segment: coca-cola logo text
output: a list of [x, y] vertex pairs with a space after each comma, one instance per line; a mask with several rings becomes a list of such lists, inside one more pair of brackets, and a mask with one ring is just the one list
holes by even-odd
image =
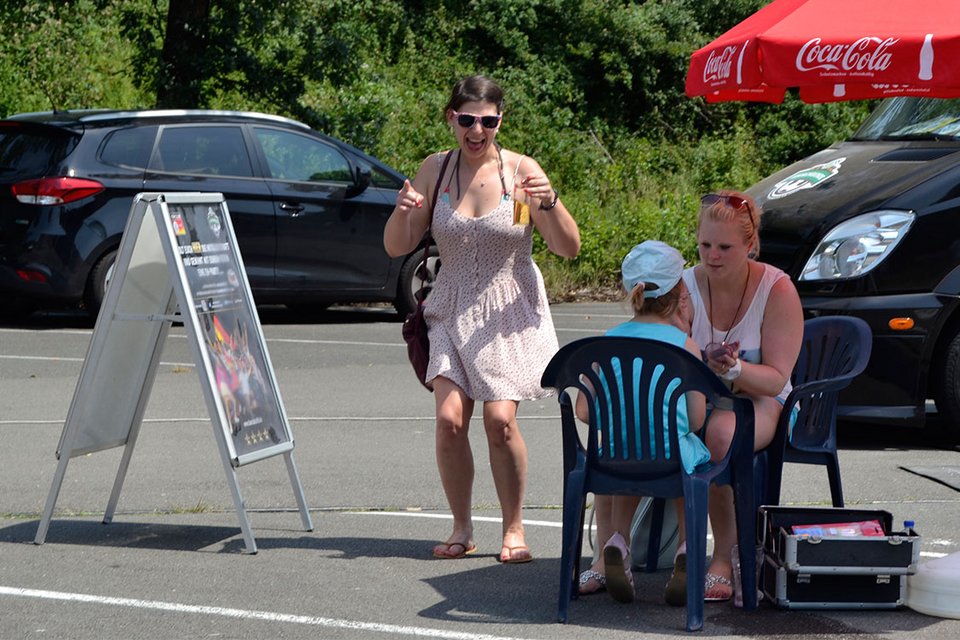
[[796, 68], [800, 71], [811, 71], [817, 69], [852, 72], [875, 72], [887, 70], [892, 61], [892, 56], [888, 49], [899, 40], [894, 38], [863, 37], [850, 44], [822, 44], [822, 38], [814, 38], [805, 43], [798, 53], [796, 60]]
[[708, 57], [703, 74], [703, 78], [705, 83], [717, 81], [723, 81], [729, 78], [733, 59], [738, 47], [736, 46], [727, 46], [721, 51], [711, 51]]

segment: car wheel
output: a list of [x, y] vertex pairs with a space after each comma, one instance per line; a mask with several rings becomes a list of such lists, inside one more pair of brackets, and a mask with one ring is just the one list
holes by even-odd
[[425, 299], [433, 287], [435, 280], [440, 268], [439, 252], [436, 246], [432, 245], [427, 253], [426, 264], [424, 264], [424, 252], [421, 248], [412, 253], [403, 265], [400, 272], [397, 290], [397, 297], [394, 304], [399, 314], [404, 317], [416, 309], [418, 299], [421, 295], [421, 287], [423, 291], [422, 296]]
[[91, 271], [84, 296], [84, 303], [86, 311], [92, 318], [96, 318], [103, 301], [108, 284], [113, 275], [117, 252], [113, 250], [108, 252], [99, 260]]
[[935, 367], [930, 379], [938, 381], [934, 390], [934, 398], [940, 418], [942, 435], [952, 442], [960, 442], [960, 333], [957, 333], [946, 343], [947, 347], [939, 361], [939, 367]]

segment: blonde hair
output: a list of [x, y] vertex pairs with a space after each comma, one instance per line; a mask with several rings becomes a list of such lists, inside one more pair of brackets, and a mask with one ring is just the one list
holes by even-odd
[[681, 297], [685, 288], [682, 278], [670, 291], [660, 296], [652, 298], [645, 298], [643, 286], [635, 286], [633, 291], [627, 294], [632, 309], [636, 315], [651, 313], [658, 315], [664, 318], [669, 318], [675, 315], [679, 309]]
[[[699, 234], [700, 224], [706, 219], [717, 222], [737, 222], [740, 226], [744, 240], [748, 244], [752, 244], [752, 248], [748, 257], [756, 258], [760, 253], [759, 224], [762, 211], [753, 198], [742, 192], [731, 190], [717, 190], [703, 197], [718, 196], [716, 200], [708, 204], [701, 204], [697, 230]], [[736, 206], [730, 201], [731, 199], [743, 201], [742, 205]]]

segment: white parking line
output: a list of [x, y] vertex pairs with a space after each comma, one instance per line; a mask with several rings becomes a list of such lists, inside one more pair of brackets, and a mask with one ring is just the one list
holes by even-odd
[[[345, 514], [369, 515], [412, 517], [444, 519], [452, 520], [453, 516], [449, 514], [428, 513], [411, 511], [344, 511]], [[531, 520], [523, 519], [524, 526], [540, 526], [556, 528], [562, 528], [562, 522]], [[472, 520], [484, 522], [501, 523], [502, 519], [498, 517], [472, 516]]]
[[[38, 361], [61, 362], [75, 362], [82, 363], [84, 358], [75, 357], [49, 356], [28, 356], [6, 355], [0, 355], [0, 360], [21, 360]], [[159, 365], [164, 366], [187, 368], [191, 368], [196, 367], [194, 363], [167, 362], [161, 361]]]
[[523, 640], [518, 638], [448, 631], [419, 627], [395, 625], [289, 614], [177, 603], [91, 595], [85, 594], [28, 589], [0, 586], [0, 595], [87, 603], [174, 612], [220, 616], [239, 619], [260, 620], [271, 622], [281, 622], [332, 628], [379, 632], [385, 634], [457, 640]]

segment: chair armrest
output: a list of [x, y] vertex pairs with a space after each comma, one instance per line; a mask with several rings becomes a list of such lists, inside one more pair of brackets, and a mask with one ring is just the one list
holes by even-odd
[[565, 476], [576, 467], [578, 458], [586, 453], [577, 429], [575, 415], [571, 398], [568, 392], [562, 391], [559, 399], [561, 419], [563, 466]]
[[843, 375], [834, 377], [814, 380], [810, 380], [794, 386], [787, 400], [786, 406], [790, 406], [790, 398], [796, 395], [806, 395], [828, 391], [838, 391], [843, 389], [850, 385], [855, 376], [853, 375]]

